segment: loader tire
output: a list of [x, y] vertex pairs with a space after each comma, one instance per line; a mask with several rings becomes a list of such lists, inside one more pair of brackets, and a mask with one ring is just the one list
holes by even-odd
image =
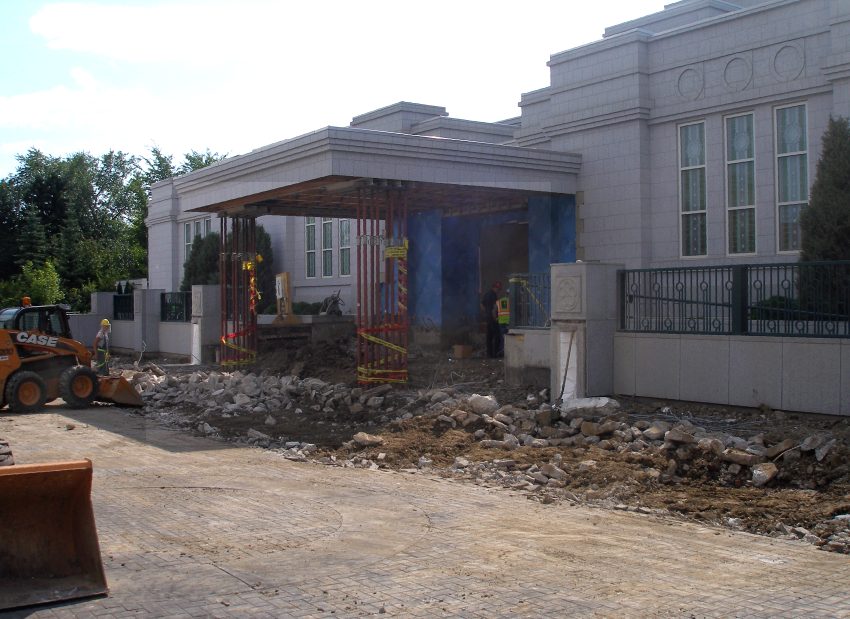
[[46, 386], [42, 378], [34, 372], [28, 371], [18, 371], [8, 380], [5, 391], [5, 399], [11, 411], [18, 413], [26, 413], [38, 411], [45, 403], [47, 394]]
[[97, 396], [99, 383], [96, 373], [90, 368], [79, 365], [68, 368], [61, 373], [59, 380], [59, 392], [61, 397], [70, 408], [87, 408]]

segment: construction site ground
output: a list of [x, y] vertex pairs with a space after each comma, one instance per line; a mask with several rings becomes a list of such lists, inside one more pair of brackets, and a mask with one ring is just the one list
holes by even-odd
[[[422, 398], [414, 398], [440, 389], [459, 394], [490, 394], [501, 404], [536, 407], [545, 399], [540, 395], [548, 385], [507, 386], [503, 360], [483, 358], [455, 359], [447, 352], [417, 351], [411, 355], [409, 383], [395, 386], [382, 406], [353, 413], [346, 408], [296, 407], [276, 410], [273, 430], [264, 426], [265, 412], [217, 417], [214, 424], [220, 438], [245, 442], [246, 433], [256, 430], [279, 437], [280, 441], [298, 441], [315, 444], [319, 450], [310, 459], [352, 463], [367, 462], [395, 470], [418, 468], [423, 458], [433, 466], [432, 473], [455, 478], [469, 477], [451, 466], [458, 457], [477, 463], [510, 458], [520, 468], [557, 460], [570, 476], [564, 480], [566, 493], [537, 493], [540, 500], [576, 500], [611, 507], [654, 510], [677, 517], [769, 535], [795, 527], [807, 531], [826, 527], [833, 517], [850, 514], [850, 418], [759, 409], [620, 397], [620, 413], [614, 417], [632, 424], [640, 420], [687, 421], [695, 425], [747, 438], [762, 435], [766, 445], [788, 440], [797, 445], [812, 435], [825, 435], [836, 439], [836, 447], [822, 463], [810, 458], [788, 467], [783, 479], [762, 487], [752, 487], [746, 470], [734, 478], [724, 477], [714, 463], [694, 457], [686, 474], [680, 470], [672, 479], [647, 480], [646, 469], [666, 470], [670, 462], [664, 450], [648, 450], [637, 454], [590, 447], [520, 447], [509, 452], [485, 447], [472, 434], [476, 427], [450, 427], [434, 414], [401, 419], [402, 411], [421, 413]], [[253, 371], [259, 374], [313, 376], [328, 383], [355, 386], [355, 365], [350, 340], [261, 356]], [[194, 432], [199, 422], [206, 419], [204, 407], [191, 402], [180, 405], [174, 415], [162, 415], [173, 425]], [[381, 436], [381, 445], [351, 450], [349, 441], [358, 431]], [[166, 366], [171, 374], [198, 372], [197, 366]], [[850, 534], [838, 551], [850, 552]], [[589, 460], [595, 463], [591, 468], [580, 465]]]
[[765, 537], [659, 515], [602, 509], [569, 502], [528, 501], [528, 494], [456, 481], [434, 472], [410, 474], [393, 469], [345, 468], [290, 461], [271, 450], [240, 446], [171, 429], [126, 410], [108, 406], [72, 411], [54, 402], [42, 413], [19, 415], [0, 414], [0, 432], [12, 445], [18, 464], [91, 457], [95, 467], [93, 500], [110, 594], [105, 597], [10, 611], [8, 617], [342, 617], [381, 616], [410, 617], [850, 617], [850, 558], [797, 541]]

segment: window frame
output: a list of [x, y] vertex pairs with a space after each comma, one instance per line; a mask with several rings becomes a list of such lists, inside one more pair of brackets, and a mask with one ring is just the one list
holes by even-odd
[[[744, 257], [757, 255], [758, 249], [758, 238], [757, 201], [755, 129], [756, 125], [755, 112], [750, 111], [723, 116], [724, 152], [724, 190], [726, 253], [727, 257]], [[749, 115], [752, 119], [752, 129], [751, 138], [752, 158], [729, 160], [728, 141], [730, 137], [727, 130], [727, 120], [744, 117]], [[731, 207], [729, 203], [729, 171], [730, 165], [738, 164], [752, 162], [752, 201], [751, 205]], [[753, 246], [753, 252], [731, 252], [731, 246], [732, 240], [730, 230], [730, 215], [732, 211], [740, 211], [742, 210], [752, 210], [754, 231]]]
[[[707, 222], [708, 206], [708, 179], [706, 127], [706, 119], [677, 124], [676, 129], [677, 157], [678, 228], [679, 232], [678, 249], [680, 259], [687, 260], [705, 258], [708, 254]], [[704, 189], [704, 197], [705, 208], [700, 211], [684, 211], [682, 171], [699, 169], [704, 169], [705, 184]], [[703, 125], [703, 151], [702, 155], [703, 163], [697, 166], [684, 166], [682, 156], [682, 128], [697, 125]], [[704, 238], [705, 253], [699, 254], [684, 254], [684, 223], [686, 215], [692, 216], [701, 214], [704, 218], [705, 240]]]
[[[339, 263], [339, 277], [351, 277], [351, 220], [348, 218], [338, 219], [338, 230], [339, 240], [338, 249], [339, 255], [338, 259]], [[345, 223], [347, 227], [347, 243], [343, 246], [343, 223]], [[343, 272], [343, 266], [345, 263], [343, 259], [344, 252], [347, 256], [348, 272]]]
[[[321, 249], [322, 263], [321, 276], [323, 279], [332, 278], [334, 270], [333, 267], [333, 218], [327, 217], [321, 217]], [[326, 255], [330, 256], [330, 268], [329, 272], [325, 272], [326, 260]], [[326, 238], [325, 230], [329, 231], [328, 237]], [[328, 243], [326, 246], [326, 239]]]
[[[316, 279], [316, 259], [317, 250], [316, 237], [316, 217], [305, 217], [305, 234], [304, 238], [305, 256], [305, 279]], [[309, 249], [309, 240], [311, 231], [312, 232], [313, 242], [313, 249]], [[310, 276], [310, 260], [311, 254], [313, 259], [312, 263], [313, 269], [313, 274]]]
[[[773, 150], [774, 168], [774, 184], [775, 198], [774, 202], [776, 253], [780, 255], [799, 255], [802, 250], [802, 230], [800, 230], [800, 248], [781, 250], [781, 221], [780, 212], [783, 206], [801, 205], [801, 211], [809, 205], [811, 197], [811, 178], [809, 166], [809, 122], [807, 101], [797, 101], [792, 103], [775, 106], [772, 115], [774, 146]], [[806, 185], [806, 201], [780, 202], [780, 158], [805, 155]], [[806, 150], [789, 152], [779, 154], [779, 139], [778, 120], [780, 111], [788, 108], [802, 107], [804, 111], [805, 127], [804, 134]]]

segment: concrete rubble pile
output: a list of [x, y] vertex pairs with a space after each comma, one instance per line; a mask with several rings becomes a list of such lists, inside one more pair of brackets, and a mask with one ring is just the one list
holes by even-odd
[[4, 439], [0, 438], [0, 466], [9, 466], [14, 465], [14, 460], [11, 448], [8, 442]]
[[[330, 384], [316, 378], [301, 379], [290, 375], [282, 376], [235, 372], [202, 371], [176, 376], [151, 371], [135, 373], [131, 379], [145, 402], [144, 414], [172, 426], [194, 428], [205, 435], [221, 437], [215, 420], [243, 416], [261, 417], [264, 421], [261, 429], [251, 428], [237, 442], [282, 450], [290, 459], [303, 460], [317, 450], [317, 445], [275, 435], [276, 416], [283, 412], [304, 415], [319, 412], [339, 412], [355, 415], [368, 411], [388, 414], [377, 419], [381, 423], [390, 421], [390, 413], [396, 410], [387, 395], [393, 388], [389, 385], [381, 385], [370, 389], [352, 388], [345, 384]], [[183, 415], [187, 411], [193, 411], [202, 408], [200, 423], [197, 415]]]
[[[407, 419], [429, 416], [437, 430], [457, 429], [470, 433], [479, 446], [499, 453], [490, 460], [475, 463], [458, 456], [446, 473], [527, 492], [542, 501], [567, 500], [648, 512], [646, 507], [626, 507], [623, 501], [640, 495], [640, 488], [660, 484], [679, 484], [691, 479], [709, 479], [726, 486], [818, 488], [845, 472], [849, 448], [828, 433], [813, 434], [800, 441], [789, 438], [769, 443], [763, 433], [745, 437], [698, 426], [686, 418], [636, 419], [611, 398], [589, 398], [566, 401], [558, 409], [548, 404], [545, 390], [513, 404], [502, 405], [491, 395], [468, 394], [451, 387], [410, 393], [384, 385], [368, 389], [328, 383], [318, 379], [236, 372], [200, 371], [174, 377], [152, 369], [131, 377], [146, 404], [144, 414], [168, 425], [191, 429], [210, 436], [222, 437], [216, 421], [241, 416], [261, 421], [236, 438], [237, 442], [273, 449], [294, 460], [314, 460], [331, 465], [374, 469], [389, 468], [381, 435], [359, 432], [343, 445], [347, 457], [317, 454], [317, 445], [274, 434], [279, 414], [307, 415], [319, 412], [368, 417], [364, 425], [400, 429]], [[779, 524], [774, 534], [807, 540], [825, 549], [850, 553], [850, 518], [840, 515], [810, 531]], [[598, 450], [617, 455], [634, 466], [634, 475], [600, 489], [593, 480], [602, 467]], [[509, 454], [522, 447], [534, 449], [563, 448], [587, 453], [587, 459], [567, 464], [558, 453], [532, 464], [518, 464]], [[434, 464], [428, 454], [422, 454], [414, 471], [431, 470]], [[585, 479], [578, 494], [568, 486], [577, 479]]]

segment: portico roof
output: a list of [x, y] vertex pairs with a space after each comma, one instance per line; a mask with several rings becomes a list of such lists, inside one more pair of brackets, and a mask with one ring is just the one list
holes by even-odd
[[580, 155], [541, 149], [354, 128], [327, 127], [309, 134], [261, 148], [244, 155], [223, 160], [209, 167], [170, 181], [182, 204], [182, 211], [211, 212], [229, 216], [290, 215], [309, 215], [333, 217], [351, 217], [359, 199], [367, 196], [379, 209], [394, 189], [404, 190], [408, 208], [414, 210], [435, 208], [454, 213], [501, 210], [523, 206], [530, 195], [575, 194], [576, 177], [580, 167]]

